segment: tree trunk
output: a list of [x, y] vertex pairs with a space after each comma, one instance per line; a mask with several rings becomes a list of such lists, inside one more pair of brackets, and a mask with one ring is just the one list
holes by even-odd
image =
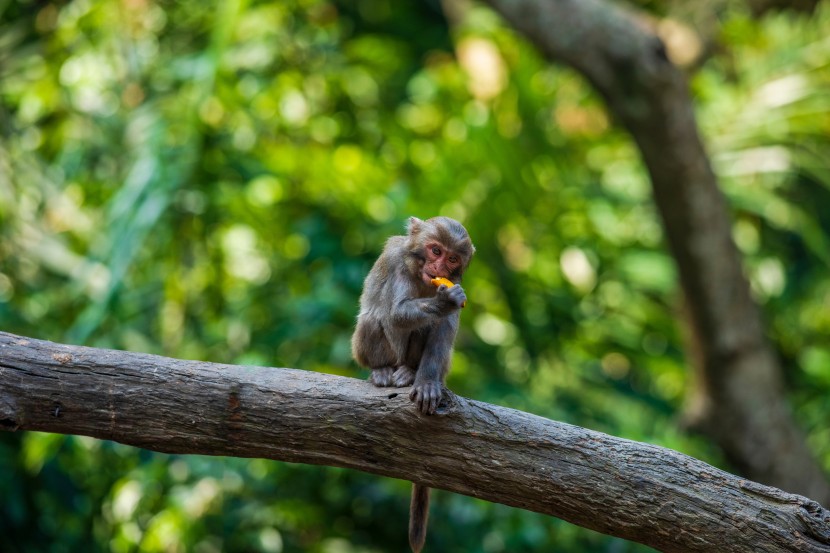
[[697, 373], [691, 412], [696, 427], [712, 437], [738, 469], [753, 479], [830, 503], [830, 485], [808, 447], [786, 400], [779, 361], [765, 338], [760, 312], [750, 296], [748, 281], [743, 274], [740, 255], [733, 242], [728, 209], [699, 136], [685, 75], [668, 60], [663, 43], [644, 21], [604, 0], [488, 0], [489, 4], [544, 53], [549, 59], [566, 63], [587, 78], [607, 101], [610, 111], [628, 129], [637, 144], [650, 175], [654, 196], [680, 277], [688, 309], [691, 331], [699, 351], [689, 352]]
[[422, 417], [408, 399], [408, 389], [376, 388], [364, 381], [299, 370], [223, 365], [142, 354], [64, 345], [0, 333], [0, 429], [32, 430], [85, 435], [169, 453], [253, 457], [350, 468], [381, 475], [415, 481], [433, 487], [551, 515], [600, 532], [637, 541], [665, 551], [716, 551], [728, 544], [731, 552], [830, 552], [830, 512], [812, 500], [738, 478], [678, 452], [618, 438], [509, 409], [461, 398], [448, 392], [439, 416]]

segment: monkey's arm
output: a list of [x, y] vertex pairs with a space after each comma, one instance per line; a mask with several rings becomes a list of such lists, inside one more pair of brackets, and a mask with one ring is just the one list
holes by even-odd
[[466, 302], [466, 296], [462, 287], [458, 285], [448, 288], [444, 286], [439, 287], [434, 297], [426, 298], [414, 297], [417, 295], [413, 285], [400, 285], [394, 292], [390, 318], [393, 326], [401, 330], [412, 330], [430, 325], [455, 313], [457, 318], [458, 309]]
[[430, 331], [424, 346], [423, 354], [417, 370], [410, 398], [423, 414], [434, 414], [442, 397], [443, 382], [449, 369], [452, 349], [459, 323], [459, 314], [457, 310], [451, 315], [440, 320]]

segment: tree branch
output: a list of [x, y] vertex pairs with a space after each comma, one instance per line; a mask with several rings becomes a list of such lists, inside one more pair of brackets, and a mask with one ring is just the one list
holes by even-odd
[[364, 381], [298, 370], [224, 365], [134, 353], [56, 344], [0, 332], [0, 429], [32, 430], [91, 436], [168, 453], [256, 457], [350, 468], [380, 475], [417, 481], [426, 485], [559, 517], [587, 528], [647, 544], [664, 551], [713, 551], [728, 543], [731, 552], [830, 552], [830, 513], [814, 501], [735, 477], [690, 457], [668, 449], [617, 438], [510, 409], [464, 399], [450, 393], [441, 416], [421, 417], [407, 398], [406, 390], [375, 388]]
[[628, 129], [638, 146], [651, 178], [653, 192], [685, 295], [695, 349], [690, 352], [697, 373], [692, 415], [696, 427], [708, 434], [725, 452], [733, 464], [754, 479], [830, 503], [830, 484], [806, 444], [785, 396], [780, 364], [765, 337], [760, 312], [751, 297], [748, 283], [743, 273], [740, 255], [733, 241], [728, 209], [699, 135], [685, 75], [668, 60], [662, 42], [645, 21], [605, 0], [486, 0], [550, 59], [568, 64], [588, 79], [605, 99], [612, 113]]

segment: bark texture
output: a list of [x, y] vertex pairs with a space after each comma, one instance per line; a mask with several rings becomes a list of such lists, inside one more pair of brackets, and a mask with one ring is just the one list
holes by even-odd
[[594, 530], [647, 544], [663, 551], [713, 551], [750, 552], [830, 552], [830, 512], [810, 499], [744, 480], [672, 450], [618, 438], [517, 411], [449, 395], [438, 416], [422, 417], [407, 398], [407, 389], [380, 389], [360, 380], [297, 370], [225, 365], [172, 359], [151, 355], [63, 345], [0, 333], [0, 428], [11, 431], [30, 430], [85, 435], [169, 453], [258, 457], [286, 461], [344, 467], [417, 482], [429, 486], [551, 515]]
[[586, 77], [605, 99], [613, 115], [628, 129], [638, 146], [651, 178], [653, 192], [685, 295], [695, 349], [690, 356], [696, 368], [696, 384], [689, 419], [721, 447], [734, 465], [750, 478], [830, 503], [830, 484], [806, 444], [786, 398], [779, 360], [765, 338], [760, 311], [751, 297], [748, 282], [743, 272], [740, 255], [732, 239], [730, 216], [698, 132], [686, 78], [682, 72], [668, 61], [663, 43], [644, 21], [604, 0], [486, 0], [551, 60], [566, 63]]

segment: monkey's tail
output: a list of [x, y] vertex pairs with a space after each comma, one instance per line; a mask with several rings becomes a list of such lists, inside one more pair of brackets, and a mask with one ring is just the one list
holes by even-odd
[[430, 488], [413, 482], [410, 510], [409, 535], [409, 542], [413, 553], [420, 553], [425, 543], [427, 525], [428, 521], [429, 508]]

